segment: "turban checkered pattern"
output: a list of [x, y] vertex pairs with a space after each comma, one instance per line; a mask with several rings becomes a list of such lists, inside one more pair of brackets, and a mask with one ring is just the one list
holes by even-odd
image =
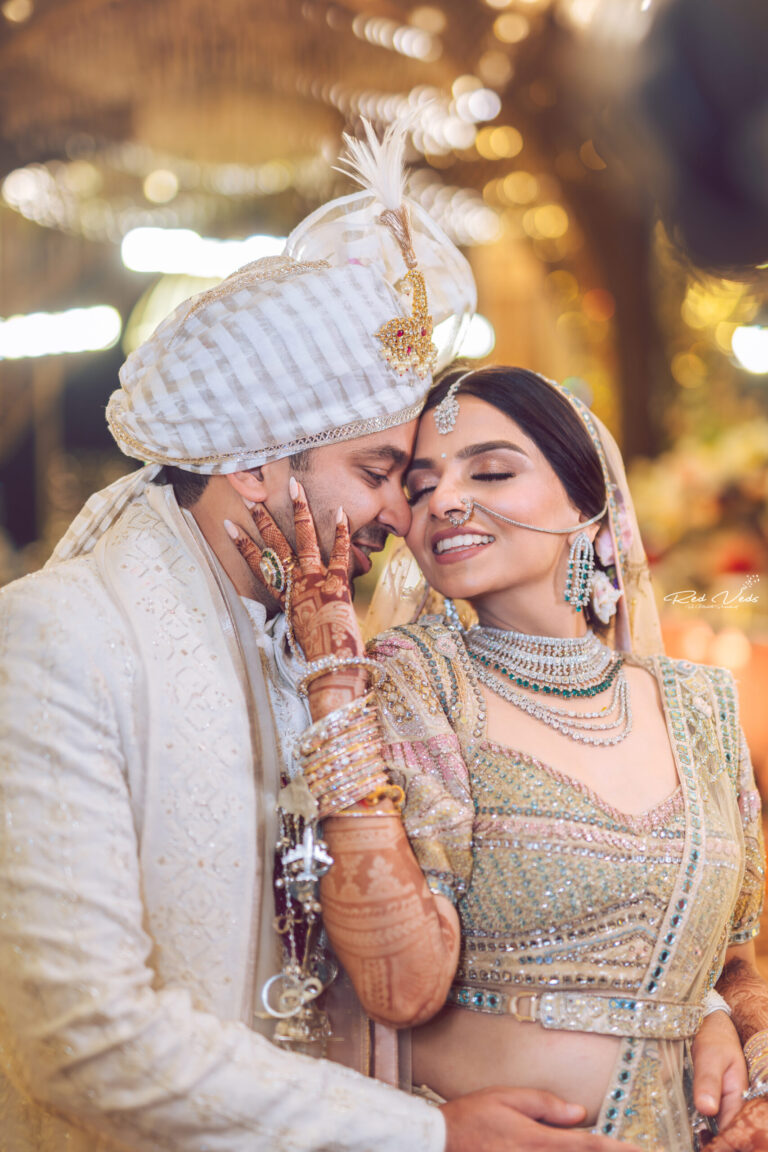
[[285, 256], [265, 258], [241, 269], [214, 288], [181, 304], [142, 346], [129, 356], [119, 373], [122, 387], [111, 396], [106, 414], [113, 436], [125, 454], [149, 463], [91, 496], [58, 544], [48, 564], [89, 551], [130, 502], [140, 496], [165, 463], [203, 474], [225, 473], [257, 466], [311, 447], [362, 436], [407, 422], [420, 412], [430, 383], [411, 371], [400, 377], [383, 359], [375, 332], [403, 306], [377, 269], [351, 263], [335, 269], [321, 262], [301, 262]]
[[119, 447], [129, 456], [204, 474], [225, 473], [260, 465], [306, 448], [364, 435], [401, 423], [417, 415], [429, 385], [411, 371], [400, 377], [384, 361], [374, 332], [402, 307], [395, 294], [375, 269], [351, 264], [336, 268], [279, 257], [256, 261], [210, 291], [182, 304], [124, 364], [120, 373], [122, 388], [113, 394], [106, 415]]

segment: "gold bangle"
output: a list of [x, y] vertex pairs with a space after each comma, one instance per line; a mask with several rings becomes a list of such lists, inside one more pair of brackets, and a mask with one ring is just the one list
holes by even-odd
[[377, 707], [371, 692], [310, 725], [298, 744], [298, 756], [307, 785], [318, 806], [320, 820], [372, 796], [371, 806], [387, 796], [402, 803], [402, 790], [390, 791], [391, 787], [382, 766], [383, 733]]
[[340, 752], [333, 751], [327, 754], [316, 756], [302, 764], [302, 771], [307, 779], [321, 778], [327, 775], [343, 770], [349, 772], [353, 772], [359, 769], [360, 765], [375, 760], [381, 761], [383, 757], [380, 742], [366, 740]]
[[743, 1046], [744, 1055], [747, 1062], [751, 1063], [763, 1055], [768, 1054], [768, 1030], [763, 1030], [754, 1034]]
[[379, 774], [358, 781], [354, 781], [351, 785], [339, 786], [321, 794], [315, 796], [319, 811], [319, 818], [323, 819], [332, 812], [344, 809], [362, 801], [364, 797], [382, 785], [385, 778]]
[[390, 799], [395, 806], [398, 812], [401, 812], [405, 802], [405, 794], [403, 789], [399, 785], [387, 784], [379, 786], [361, 800], [362, 804], [367, 807], [375, 807], [382, 799]]
[[360, 733], [379, 725], [378, 715], [371, 713], [364, 713], [352, 719], [349, 724], [335, 729], [321, 735], [317, 734], [312, 738], [302, 740], [299, 749], [300, 753], [307, 756], [331, 743], [351, 738]]
[[308, 754], [328, 740], [344, 735], [349, 730], [355, 730], [355, 726], [362, 721], [378, 720], [378, 713], [372, 693], [360, 697], [328, 714], [308, 727], [298, 740], [298, 751], [300, 755]]
[[356, 772], [339, 771], [335, 774], [307, 780], [307, 785], [313, 796], [317, 798], [325, 794], [345, 789], [358, 788], [365, 781], [379, 782], [386, 781], [386, 777], [370, 761], [361, 764]]
[[304, 757], [302, 766], [305, 774], [313, 773], [324, 764], [336, 763], [340, 760], [354, 756], [362, 750], [370, 748], [372, 744], [380, 744], [379, 734], [362, 734], [361, 738], [355, 740], [336, 747], [332, 745], [320, 749], [310, 757]]
[[358, 732], [351, 738], [338, 738], [327, 741], [299, 757], [303, 773], [308, 780], [317, 779], [341, 769], [351, 772], [359, 769], [360, 764], [369, 761], [373, 758], [382, 759], [383, 735], [378, 721], [368, 725], [367, 729]]
[[378, 731], [378, 723], [374, 724], [373, 720], [369, 719], [363, 724], [357, 724], [347, 732], [340, 733], [329, 736], [322, 740], [319, 739], [312, 743], [306, 742], [299, 748], [299, 756], [303, 761], [308, 762], [320, 755], [329, 754], [333, 752], [340, 753], [348, 746], [361, 739], [373, 739]]
[[762, 1082], [768, 1073], [768, 1030], [762, 1030], [751, 1037], [743, 1046], [744, 1054], [747, 1065], [750, 1084], [757, 1082]]
[[372, 771], [366, 770], [351, 778], [341, 778], [329, 786], [312, 793], [319, 802], [326, 797], [333, 797], [339, 794], [354, 793], [359, 795], [361, 799], [371, 793], [375, 788], [386, 785], [387, 781], [383, 773], [376, 770]]

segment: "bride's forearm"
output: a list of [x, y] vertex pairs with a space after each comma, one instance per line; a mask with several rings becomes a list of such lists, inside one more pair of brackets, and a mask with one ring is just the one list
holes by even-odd
[[309, 685], [307, 693], [312, 720], [317, 721], [331, 712], [348, 704], [368, 691], [368, 675], [364, 670], [351, 668], [344, 670], [339, 670], [317, 678]]
[[730, 1006], [733, 1020], [743, 1047], [748, 1069], [749, 1089], [735, 1117], [720, 1133], [709, 1146], [715, 1152], [754, 1149], [762, 1146], [768, 1120], [768, 1102], [765, 1097], [768, 1083], [768, 985], [757, 970], [754, 943], [731, 948], [716, 987]]
[[[312, 681], [328, 692], [353, 691], [352, 701], [341, 704], [337, 695], [310, 698], [314, 722], [299, 742], [299, 757], [305, 780], [318, 806], [318, 812], [334, 863], [320, 885], [323, 922], [330, 941], [353, 982], [364, 1009], [375, 1019], [398, 1027], [415, 1026], [433, 1017], [443, 1005], [458, 962], [459, 928], [456, 912], [447, 899], [432, 894], [410, 846], [397, 807], [403, 802], [403, 789], [390, 783], [385, 767], [383, 732], [373, 694], [355, 692], [356, 685], [342, 683], [351, 669], [337, 669]], [[329, 698], [337, 707], [326, 711]]]
[[419, 1025], [432, 1017], [443, 1005], [457, 965], [459, 949], [459, 925], [455, 910], [447, 899], [432, 894], [409, 845], [402, 823], [396, 814], [370, 814], [336, 816], [325, 822], [324, 835], [336, 863], [321, 883], [323, 921], [331, 943], [350, 976], [365, 1010], [375, 1019], [399, 1027]]
[[726, 962], [716, 988], [726, 1000], [731, 1008], [733, 1021], [743, 1045], [758, 1032], [768, 1031], [768, 984], [758, 971], [755, 960], [754, 943], [731, 949], [726, 957]]

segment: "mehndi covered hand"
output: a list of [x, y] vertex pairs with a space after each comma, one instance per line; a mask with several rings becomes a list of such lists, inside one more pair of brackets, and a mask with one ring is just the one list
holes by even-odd
[[[350, 538], [348, 521], [343, 509], [339, 509], [334, 542], [327, 566], [323, 562], [312, 516], [303, 487], [292, 476], [289, 489], [294, 510], [296, 553], [263, 504], [249, 505], [254, 524], [266, 546], [263, 550], [245, 534], [228, 529], [239, 551], [257, 577], [289, 613], [295, 639], [309, 665], [330, 657], [346, 660], [363, 657], [363, 643], [353, 604], [348, 574]], [[308, 688], [313, 716], [321, 715], [349, 700], [365, 688], [365, 674], [354, 664], [312, 680]]]
[[736, 1116], [707, 1146], [707, 1152], [768, 1152], [768, 1097], [760, 1096], [746, 1101]]

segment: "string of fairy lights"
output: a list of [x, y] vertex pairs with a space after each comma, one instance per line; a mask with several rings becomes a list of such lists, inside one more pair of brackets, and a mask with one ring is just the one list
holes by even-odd
[[[602, 27], [627, 40], [645, 34], [653, 0], [629, 0], [618, 6], [605, 0], [482, 0], [490, 18], [472, 71], [456, 75], [448, 87], [420, 84], [405, 92], [378, 91], [298, 73], [284, 82], [299, 96], [336, 109], [348, 123], [362, 114], [381, 126], [407, 115], [411, 123], [410, 148], [416, 165], [408, 190], [413, 199], [427, 209], [453, 240], [466, 248], [516, 237], [530, 243], [539, 259], [559, 267], [582, 243], [553, 172], [530, 171], [524, 135], [518, 125], [500, 122], [503, 93], [514, 76], [517, 55], [539, 31], [548, 12], [575, 35]], [[76, 136], [68, 143], [66, 158], [26, 165], [7, 174], [0, 188], [2, 204], [31, 222], [96, 242], [120, 245], [125, 267], [152, 274], [216, 277], [271, 248], [279, 239], [258, 236], [223, 242], [203, 233], [219, 230], [259, 201], [293, 191], [304, 200], [319, 202], [334, 194], [339, 178], [333, 169], [335, 142], [326, 140], [310, 155], [272, 158], [261, 164], [201, 163], [130, 141], [100, 146]], [[444, 56], [450, 14], [434, 2], [411, 8], [405, 22], [371, 13], [354, 12], [332, 0], [310, 0], [301, 6], [301, 18], [324, 27], [332, 35], [355, 38], [377, 49], [430, 65]], [[692, 280], [681, 315], [700, 343], [702, 331], [709, 331], [710, 343], [756, 375], [768, 372], [768, 333], [745, 291], [724, 294]], [[577, 285], [569, 290], [564, 316], [607, 324], [612, 310], [597, 288], [581, 292], [570, 272], [561, 274]], [[481, 160], [499, 167], [479, 191], [442, 178], [446, 162]], [[693, 388], [705, 372], [705, 360], [694, 351], [683, 349], [674, 353], [671, 372], [682, 388]], [[0, 320], [0, 358], [27, 354], [19, 325]], [[9, 24], [20, 26], [35, 17], [35, 0], [4, 0], [0, 14]], [[577, 157], [585, 169], [599, 172], [606, 165], [590, 141], [584, 142]], [[30, 347], [40, 350], [47, 342], [31, 340]]]
[[[132, 142], [89, 152], [75, 139], [70, 161], [36, 164], [11, 172], [2, 185], [3, 202], [32, 221], [99, 240], [117, 240], [137, 226], [202, 228], [213, 221], [227, 199], [257, 199], [293, 189], [321, 200], [332, 178], [330, 155], [317, 154], [300, 159], [276, 158], [262, 165], [197, 164], [176, 156], [163, 156]], [[502, 107], [500, 94], [513, 73], [509, 54], [533, 31], [535, 17], [549, 8], [549, 0], [520, 0], [528, 15], [504, 11], [494, 17], [491, 37], [497, 45], [480, 54], [476, 74], [456, 75], [449, 90], [421, 84], [406, 93], [383, 93], [298, 75], [292, 83], [300, 95], [334, 107], [349, 121], [361, 114], [382, 125], [408, 113], [413, 118], [412, 145], [415, 154], [429, 159], [477, 149], [478, 156], [507, 161], [523, 146], [516, 128], [497, 124], [488, 132], [478, 126], [497, 119]], [[339, 5], [319, 0], [301, 5], [301, 18], [323, 24], [332, 34], [349, 34], [379, 49], [429, 63], [441, 57], [447, 16], [437, 5], [422, 5], [410, 10], [407, 24], [374, 15], [354, 14]], [[452, 238], [461, 244], [489, 243], [500, 236], [495, 210], [469, 189], [457, 187], [438, 197], [439, 174], [421, 178], [415, 198], [422, 194], [440, 206], [440, 221]], [[142, 183], [140, 195], [127, 202], [123, 194], [115, 205], [105, 193], [106, 174], [111, 171], [133, 176]], [[1, 10], [8, 20], [19, 22], [31, 18], [34, 0], [7, 0]], [[487, 0], [491, 11], [510, 6], [497, 0]]]

